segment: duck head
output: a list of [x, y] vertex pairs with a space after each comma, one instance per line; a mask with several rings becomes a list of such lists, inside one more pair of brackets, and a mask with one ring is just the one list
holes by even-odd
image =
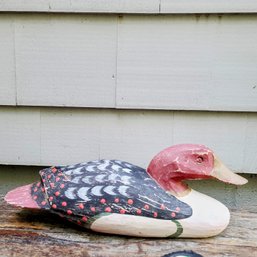
[[248, 183], [246, 179], [236, 174], [227, 168], [213, 152], [212, 150], [203, 145], [193, 144], [184, 144], [180, 145], [176, 145], [163, 150], [154, 157], [148, 166], [147, 171], [153, 179], [154, 179], [167, 191], [178, 196], [183, 196], [190, 192], [190, 189], [184, 180], [196, 180], [214, 178], [226, 183], [241, 185]]

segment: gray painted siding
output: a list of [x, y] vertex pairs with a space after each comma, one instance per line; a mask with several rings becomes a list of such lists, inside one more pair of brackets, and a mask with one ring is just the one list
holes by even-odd
[[1, 85], [0, 104], [27, 106], [57, 106], [144, 109], [237, 111], [257, 112], [257, 75], [256, 71], [257, 63], [257, 15], [227, 15], [219, 16], [215, 15], [198, 17], [194, 15], [142, 16], [93, 15], [33, 14], [0, 14], [1, 56], [0, 63]]
[[232, 169], [238, 172], [257, 173], [257, 157], [256, 153], [257, 139], [257, 114], [209, 112], [159, 111], [86, 109], [74, 108], [2, 107], [0, 111], [0, 140], [1, 144], [0, 153], [0, 163], [6, 164], [29, 165], [47, 165], [68, 164], [102, 158], [115, 158], [125, 160], [146, 167], [153, 156], [163, 149], [174, 144], [183, 143], [200, 143], [205, 144], [214, 150], [217, 155]]
[[11, 11], [34, 12], [55, 12], [98, 13], [150, 13], [154, 14], [165, 13], [249, 13], [257, 12], [257, 4], [255, 0], [222, 0], [217, 1], [209, 0], [96, 0], [61, 0], [63, 1], [55, 0], [23, 0], [22, 3], [18, 0], [0, 0], [0, 11]]
[[[252, 14], [228, 15], [153, 15], [79, 14], [48, 14], [0, 13], [0, 163], [19, 165], [46, 165], [67, 164], [101, 158], [114, 158], [123, 159], [145, 167], [153, 156], [164, 148], [177, 143], [202, 143], [212, 148], [229, 167], [238, 172], [257, 173], [257, 69], [257, 16]], [[0, 0], [0, 9], [12, 2], [16, 8], [18, 3], [14, 1], [6, 2]], [[32, 9], [46, 3], [42, 0]], [[163, 7], [166, 2], [168, 9], [168, 2], [162, 1]]]

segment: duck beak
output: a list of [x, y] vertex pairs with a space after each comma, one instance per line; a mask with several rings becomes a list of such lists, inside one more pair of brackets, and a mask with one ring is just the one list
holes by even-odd
[[210, 175], [215, 178], [226, 183], [228, 183], [236, 185], [242, 185], [247, 183], [248, 181], [248, 180], [236, 174], [228, 168], [221, 162], [217, 156], [213, 156], [215, 157], [214, 162], [214, 168], [211, 174]]

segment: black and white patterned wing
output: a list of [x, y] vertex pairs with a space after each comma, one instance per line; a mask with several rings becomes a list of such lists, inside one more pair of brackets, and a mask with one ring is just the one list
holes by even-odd
[[85, 221], [95, 216], [105, 213], [116, 213], [142, 216], [160, 219], [182, 219], [191, 216], [192, 210], [188, 205], [180, 201], [175, 197], [165, 192], [147, 173], [144, 169], [129, 163], [117, 160], [99, 160], [70, 166], [49, 168], [40, 172], [45, 188], [51, 210], [65, 216], [69, 216], [70, 219], [74, 219], [78, 222]]

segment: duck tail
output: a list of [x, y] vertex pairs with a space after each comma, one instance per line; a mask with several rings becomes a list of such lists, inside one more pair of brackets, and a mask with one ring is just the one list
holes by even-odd
[[36, 201], [33, 199], [32, 192], [32, 188], [34, 184], [30, 184], [28, 185], [22, 186], [14, 189], [10, 191], [5, 195], [4, 200], [9, 204], [13, 205], [17, 207], [28, 208], [34, 209], [38, 209], [40, 208]]

